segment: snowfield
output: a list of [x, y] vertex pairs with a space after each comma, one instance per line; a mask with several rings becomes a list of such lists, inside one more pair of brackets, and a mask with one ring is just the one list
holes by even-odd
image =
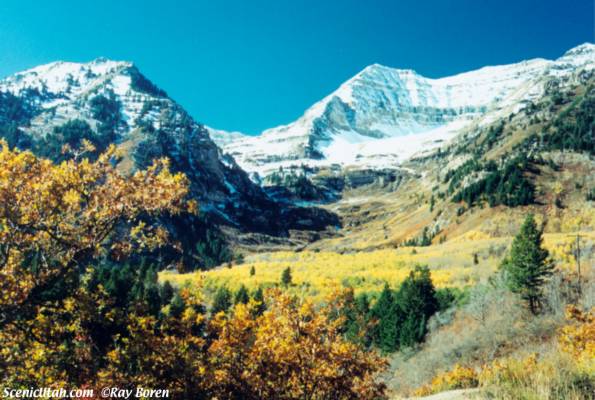
[[306, 165], [314, 167], [337, 165], [359, 168], [398, 168], [399, 164], [412, 157], [428, 153], [455, 138], [458, 134], [475, 126], [485, 126], [501, 117], [521, 109], [530, 101], [543, 95], [544, 85], [548, 78], [566, 76], [580, 69], [593, 69], [595, 62], [595, 45], [587, 43], [572, 49], [556, 60], [535, 59], [508, 65], [485, 67], [477, 70], [439, 79], [426, 78], [411, 70], [395, 69], [376, 64], [369, 66], [343, 84], [335, 91], [308, 109], [301, 118], [289, 124], [266, 130], [257, 136], [244, 135], [237, 132], [229, 133], [209, 128], [212, 139], [227, 153], [233, 156], [242, 168], [263, 177], [283, 167]]

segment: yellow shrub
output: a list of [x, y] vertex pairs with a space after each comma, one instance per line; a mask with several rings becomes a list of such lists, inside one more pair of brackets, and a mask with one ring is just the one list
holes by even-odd
[[562, 328], [559, 337], [559, 342], [562, 350], [571, 355], [576, 361], [580, 368], [585, 370], [588, 373], [595, 374], [595, 307], [588, 312], [583, 312], [575, 306], [568, 306], [566, 312], [566, 316], [570, 323]]
[[521, 382], [525, 381], [534, 374], [538, 366], [537, 359], [537, 354], [533, 353], [524, 358], [519, 359], [512, 357], [495, 360], [492, 364], [484, 366], [479, 376], [480, 381], [482, 385], [489, 385], [494, 384], [499, 385], [508, 382]]
[[422, 387], [414, 392], [415, 396], [425, 396], [444, 391], [449, 390], [477, 387], [479, 383], [477, 374], [474, 369], [455, 364], [454, 368], [450, 371], [437, 375], [430, 384]]
[[447, 390], [480, 386], [485, 393], [492, 398], [505, 399], [552, 400], [557, 399], [574, 400], [591, 399], [595, 390], [595, 309], [583, 313], [577, 306], [569, 306], [566, 311], [567, 323], [560, 331], [557, 341], [552, 342], [550, 347], [540, 355], [533, 353], [523, 356], [512, 356], [498, 359], [489, 364], [483, 366], [478, 375], [473, 369], [456, 364], [452, 370], [438, 375], [427, 385], [422, 387], [414, 393], [418, 396], [424, 396]]

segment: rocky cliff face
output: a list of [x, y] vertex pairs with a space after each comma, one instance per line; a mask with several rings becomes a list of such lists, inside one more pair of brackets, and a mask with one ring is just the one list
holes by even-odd
[[437, 79], [426, 78], [411, 70], [399, 70], [375, 64], [368, 67], [343, 84], [334, 92], [308, 109], [301, 118], [290, 124], [270, 129], [257, 136], [228, 135], [220, 131], [212, 132], [213, 139], [247, 171], [266, 177], [280, 168], [303, 165], [314, 167], [336, 165], [368, 169], [397, 168], [404, 160], [433, 150], [475, 124], [488, 124], [500, 117], [523, 108], [529, 102], [542, 96], [549, 78], [567, 76], [581, 69], [593, 69], [595, 62], [595, 45], [585, 44], [572, 49], [555, 61], [536, 59], [509, 65], [489, 67], [449, 77]]
[[223, 153], [211, 139], [205, 127], [191, 118], [185, 110], [139, 72], [132, 63], [99, 59], [86, 64], [59, 62], [41, 66], [13, 75], [0, 81], [0, 123], [5, 129], [3, 135], [12, 145], [29, 148], [48, 157], [59, 158], [61, 145], [77, 146], [83, 138], [89, 139], [99, 148], [115, 142], [125, 154], [120, 166], [127, 170], [144, 167], [157, 157], [169, 157], [173, 170], [182, 171], [190, 178], [192, 194], [198, 201], [204, 214], [217, 223], [244, 232], [256, 232], [269, 235], [288, 236], [291, 229], [323, 229], [332, 218], [324, 213], [316, 212], [309, 227], [302, 222], [311, 211], [279, 204], [268, 197], [258, 185], [254, 184], [230, 156]]

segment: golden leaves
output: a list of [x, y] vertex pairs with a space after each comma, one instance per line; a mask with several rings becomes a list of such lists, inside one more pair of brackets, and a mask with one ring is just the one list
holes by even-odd
[[[255, 303], [237, 305], [228, 320], [223, 314], [216, 315], [211, 322], [210, 327], [218, 337], [208, 349], [215, 370], [214, 379], [226, 388], [237, 386], [248, 390], [257, 398], [324, 398], [332, 393], [334, 398], [375, 398], [383, 396], [384, 386], [374, 381], [374, 375], [384, 368], [385, 362], [373, 352], [366, 352], [354, 344], [345, 340], [338, 329], [338, 325], [331, 322], [329, 307], [317, 308], [308, 300], [300, 301], [272, 289], [268, 294], [268, 310], [261, 316], [256, 316], [253, 310]], [[221, 392], [220, 397], [225, 398], [229, 393]]]
[[[71, 159], [57, 165], [48, 160], [36, 158], [31, 152], [9, 149], [5, 142], [0, 143], [0, 311], [15, 314], [20, 306], [31, 306], [30, 295], [36, 287], [69, 273], [81, 262], [88, 261], [89, 257], [112, 251], [121, 256], [142, 248], [153, 249], [167, 242], [167, 233], [163, 227], [136, 223], [140, 215], [151, 216], [164, 213], [178, 214], [187, 210], [188, 181], [184, 175], [170, 173], [167, 160], [159, 160], [145, 171], [138, 171], [131, 177], [122, 175], [116, 168], [115, 161], [119, 156], [115, 146], [111, 146], [93, 162], [86, 159]], [[36, 269], [34, 273], [22, 265], [32, 254], [36, 255]], [[116, 226], [135, 226], [130, 233], [121, 229], [115, 234]], [[91, 143], [83, 143], [82, 152], [92, 151]]]
[[581, 311], [578, 307], [572, 305], [567, 307], [566, 312], [566, 317], [569, 323], [561, 329], [559, 340], [562, 349], [573, 357], [578, 362], [580, 366], [585, 368], [593, 374], [595, 370], [595, 307], [586, 312]]
[[426, 396], [448, 390], [478, 387], [479, 383], [478, 373], [473, 369], [468, 367], [462, 366], [457, 363], [451, 370], [438, 375], [432, 379], [431, 383], [416, 390], [414, 394], [417, 396]]

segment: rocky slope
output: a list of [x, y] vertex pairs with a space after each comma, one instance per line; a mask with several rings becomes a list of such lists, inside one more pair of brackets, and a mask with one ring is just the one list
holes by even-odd
[[595, 45], [585, 44], [572, 49], [556, 60], [535, 59], [514, 64], [482, 68], [478, 70], [438, 79], [426, 78], [411, 70], [399, 70], [375, 64], [366, 68], [309, 109], [296, 122], [267, 130], [258, 136], [247, 136], [236, 133], [229, 135], [221, 131], [211, 130], [211, 136], [225, 152], [231, 154], [242, 168], [262, 178], [279, 170], [304, 165], [316, 168], [334, 165], [359, 169], [377, 169], [396, 168], [404, 161], [414, 156], [424, 155], [447, 143], [462, 132], [474, 126], [484, 126], [503, 116], [517, 111], [544, 95], [545, 85], [550, 79], [567, 76], [581, 70], [592, 70], [595, 65]]
[[[98, 59], [87, 64], [60, 62], [40, 66], [8, 77], [0, 81], [0, 129], [10, 145], [31, 149], [42, 155], [59, 160], [67, 156], [59, 154], [64, 143], [76, 148], [83, 138], [88, 139], [100, 150], [110, 143], [115, 143], [125, 152], [121, 167], [126, 170], [144, 167], [157, 157], [169, 157], [173, 169], [184, 172], [190, 179], [193, 196], [198, 200], [204, 216], [216, 224], [234, 232], [233, 237], [237, 240], [242, 240], [238, 233], [259, 234], [258, 241], [266, 243], [270, 239], [276, 242], [287, 240], [266, 238], [272, 236], [287, 238], [293, 230], [319, 231], [336, 222], [328, 213], [318, 210], [282, 205], [272, 200], [258, 185], [254, 184], [229, 155], [224, 155], [211, 139], [205, 127], [191, 118], [184, 109], [151, 82], [132, 63]], [[253, 242], [252, 236], [245, 239]], [[301, 239], [309, 236], [300, 234]]]

